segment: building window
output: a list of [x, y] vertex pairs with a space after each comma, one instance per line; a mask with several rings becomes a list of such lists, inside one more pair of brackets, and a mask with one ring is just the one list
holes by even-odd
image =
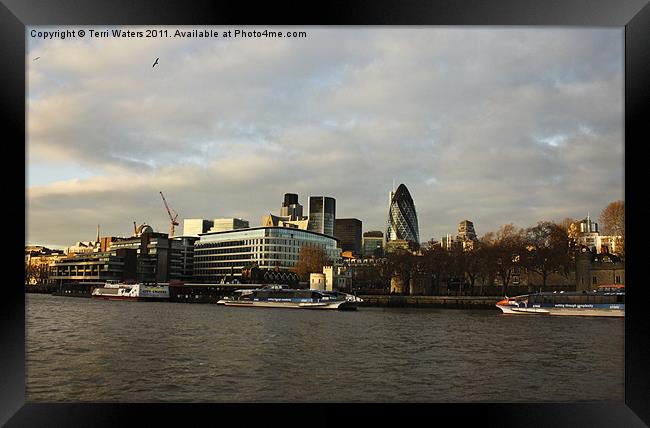
[[621, 282], [620, 276], [618, 275], [617, 275], [615, 280], [615, 284], [620, 284]]
[[597, 277], [595, 276], [593, 276], [592, 280], [592, 284], [595, 285], [597, 284]]

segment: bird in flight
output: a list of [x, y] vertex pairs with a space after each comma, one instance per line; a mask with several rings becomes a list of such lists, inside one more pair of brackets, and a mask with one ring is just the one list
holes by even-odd
[[153, 65], [152, 68], [155, 67], [156, 64], [157, 66], [159, 58], [156, 58], [156, 60]]
[[41, 56], [34, 58], [33, 61], [38, 60], [40, 57]]

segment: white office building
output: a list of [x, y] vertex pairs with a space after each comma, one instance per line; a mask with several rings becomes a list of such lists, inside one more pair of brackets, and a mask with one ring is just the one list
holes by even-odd
[[232, 230], [220, 232], [210, 232], [200, 235], [200, 239], [194, 245], [194, 276], [196, 281], [215, 283], [240, 277], [243, 268], [255, 264], [261, 269], [273, 269], [277, 268], [282, 271], [288, 271], [298, 263], [300, 249], [305, 246], [319, 247], [323, 249], [330, 260], [335, 263], [340, 259], [340, 253], [336, 238], [324, 234], [292, 228], [271, 226]]

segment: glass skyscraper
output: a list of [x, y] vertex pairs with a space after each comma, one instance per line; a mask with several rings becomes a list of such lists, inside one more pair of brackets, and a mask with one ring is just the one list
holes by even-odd
[[408, 190], [404, 184], [400, 184], [396, 191], [390, 193], [390, 202], [387, 225], [386, 237], [386, 241], [402, 240], [417, 243], [419, 243], [419, 232], [417, 216], [413, 200]]
[[331, 197], [317, 196], [310, 196], [309, 201], [309, 213], [308, 230], [330, 236], [334, 236], [335, 220], [335, 199]]

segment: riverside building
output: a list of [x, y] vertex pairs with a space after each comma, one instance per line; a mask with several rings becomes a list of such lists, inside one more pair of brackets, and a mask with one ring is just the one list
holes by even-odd
[[193, 269], [193, 246], [198, 237], [190, 236], [183, 236], [170, 238], [166, 233], [155, 232], [152, 227], [147, 224], [143, 224], [136, 229], [133, 237], [118, 240], [110, 243], [110, 250], [127, 249], [135, 249], [137, 256], [136, 280], [146, 282], [168, 282], [172, 280], [190, 280]]
[[194, 277], [196, 281], [214, 283], [225, 282], [241, 279], [242, 269], [255, 265], [262, 269], [277, 269], [281, 271], [288, 271], [298, 264], [300, 249], [305, 246], [319, 247], [324, 250], [328, 258], [334, 262], [338, 262], [340, 255], [340, 250], [337, 246], [337, 239], [331, 236], [306, 230], [276, 226], [264, 227], [253, 228], [201, 234], [199, 241], [194, 244]]
[[120, 281], [131, 280], [136, 280], [137, 258], [137, 250], [133, 249], [118, 249], [104, 252], [84, 253], [75, 254], [64, 258], [57, 259], [50, 268], [50, 273], [49, 278], [52, 283], [57, 284], [81, 282], [91, 281], [102, 282], [109, 280], [116, 280]]

